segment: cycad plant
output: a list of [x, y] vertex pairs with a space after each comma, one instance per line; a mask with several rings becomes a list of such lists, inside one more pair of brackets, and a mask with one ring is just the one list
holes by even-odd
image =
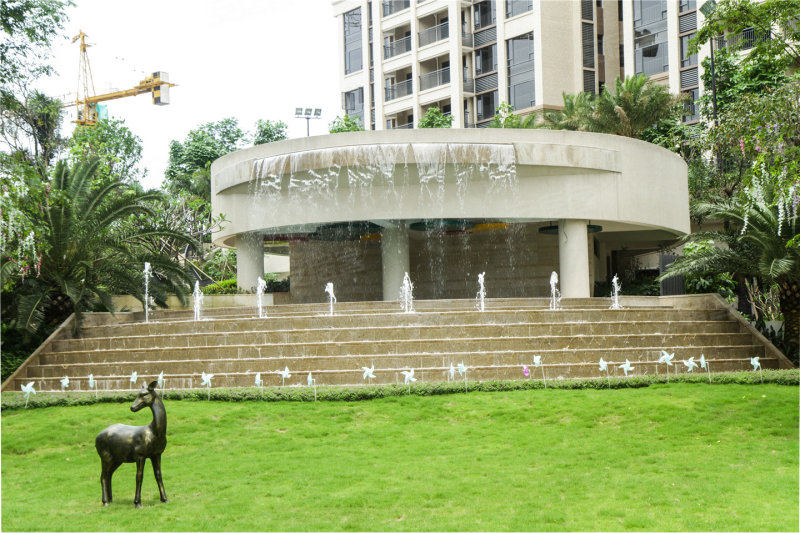
[[742, 194], [713, 203], [697, 203], [692, 206], [693, 215], [724, 223], [720, 230], [692, 233], [687, 239], [695, 242], [713, 238], [717, 246], [705, 248], [702, 252], [689, 257], [682, 257], [673, 262], [662, 278], [692, 273], [729, 272], [759, 279], [763, 287], [776, 283], [779, 289], [780, 310], [784, 317], [784, 339], [796, 355], [800, 338], [800, 247], [789, 242], [800, 233], [797, 205], [783, 198], [776, 198], [772, 185], [759, 183]]
[[51, 183], [47, 184], [42, 203], [20, 201], [19, 211], [37, 231], [40, 255], [37, 275], [31, 275], [12, 280], [20, 272], [9, 266], [7, 257], [0, 270], [3, 284], [16, 281], [15, 300], [16, 327], [36, 331], [43, 327], [50, 328], [75, 311], [79, 323], [82, 313], [99, 305], [112, 310], [111, 294], [131, 294], [144, 301], [142, 269], [145, 261], [150, 262], [155, 275], [150, 283], [150, 292], [156, 304], [164, 305], [167, 294], [174, 293], [183, 298], [189, 286], [190, 274], [162, 252], [165, 238], [199, 247], [198, 243], [185, 234], [152, 226], [154, 203], [163, 199], [159, 192], [141, 192], [120, 181], [111, 182], [95, 190], [92, 186], [98, 162], [80, 163], [71, 168], [63, 161], [59, 161], [53, 171]]

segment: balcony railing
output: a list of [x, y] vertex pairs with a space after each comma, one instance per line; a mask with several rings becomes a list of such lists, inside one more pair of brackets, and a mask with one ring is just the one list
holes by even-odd
[[411, 49], [411, 36], [410, 36], [394, 41], [388, 45], [384, 45], [384, 59], [388, 59], [403, 53], [409, 52]]
[[716, 37], [716, 49], [729, 48], [739, 50], [747, 50], [756, 46], [757, 43], [769, 41], [771, 37], [769, 33], [758, 32], [753, 28], [748, 28], [737, 34], [725, 36]]
[[447, 67], [426, 74], [420, 75], [420, 91], [426, 90], [449, 83], [450, 83], [450, 71], [449, 67]]
[[462, 29], [462, 46], [471, 48], [474, 47], [474, 34], [468, 31]]
[[469, 77], [465, 74], [463, 80], [463, 91], [466, 93], [475, 93], [475, 80]]
[[388, 128], [393, 130], [396, 129], [413, 129], [413, 123], [405, 123], [407, 124], [398, 125]]
[[390, 15], [394, 13], [410, 7], [410, 0], [385, 0], [382, 5], [383, 9], [383, 16], [385, 17]]
[[449, 25], [447, 21], [436, 26], [420, 31], [418, 35], [419, 39], [419, 47], [421, 47], [449, 38]]
[[479, 93], [499, 88], [498, 87], [498, 78], [497, 73], [488, 75], [475, 79], [475, 92]]
[[389, 101], [409, 95], [413, 93], [413, 79], [409, 79], [390, 86], [385, 87], [385, 101]]
[[497, 30], [495, 26], [486, 30], [474, 33], [474, 46], [477, 47], [497, 41]]

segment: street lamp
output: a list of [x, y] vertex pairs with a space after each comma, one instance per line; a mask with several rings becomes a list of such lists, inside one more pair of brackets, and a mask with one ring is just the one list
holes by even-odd
[[310, 119], [320, 119], [322, 112], [321, 108], [308, 108], [296, 107], [295, 112], [295, 118], [301, 118], [306, 119], [307, 123], [307, 136], [310, 136]]

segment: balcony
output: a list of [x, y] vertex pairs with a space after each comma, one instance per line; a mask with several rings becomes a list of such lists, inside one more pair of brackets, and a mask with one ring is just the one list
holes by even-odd
[[385, 87], [385, 101], [390, 101], [399, 98], [407, 96], [413, 93], [413, 79], [409, 79], [404, 81]]
[[472, 48], [474, 47], [474, 34], [470, 32], [465, 29], [462, 29], [462, 46]]
[[756, 44], [769, 41], [771, 37], [769, 33], [765, 33], [759, 32], [753, 28], [747, 28], [740, 33], [716, 38], [716, 49], [729, 48], [739, 50], [747, 50], [756, 46]]
[[499, 88], [498, 87], [498, 77], [497, 73], [495, 73], [490, 75], [481, 77], [475, 80], [475, 92], [479, 93]]
[[450, 83], [450, 70], [449, 66], [426, 74], [420, 75], [420, 91], [423, 91], [446, 84]]
[[410, 7], [410, 0], [388, 0], [383, 2], [382, 6], [383, 8], [383, 16], [386, 17], [402, 10], [406, 9]]
[[483, 31], [477, 32], [474, 35], [474, 47], [479, 47], [487, 44], [492, 43], [497, 41], [497, 31], [496, 27], [492, 27], [488, 29]]
[[388, 45], [384, 45], [384, 59], [388, 59], [407, 52], [411, 51], [411, 36], [410, 36], [394, 41]]
[[408, 124], [397, 125], [390, 128], [388, 128], [392, 130], [401, 129], [413, 129], [413, 123], [406, 123]]
[[466, 93], [475, 93], [475, 80], [467, 76], [466, 72], [465, 70], [463, 81], [463, 91]]
[[436, 26], [423, 30], [418, 33], [419, 43], [420, 48], [428, 45], [449, 38], [449, 25], [447, 21]]

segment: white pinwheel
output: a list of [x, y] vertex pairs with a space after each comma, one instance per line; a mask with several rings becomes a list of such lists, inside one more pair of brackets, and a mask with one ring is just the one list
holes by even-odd
[[285, 379], [289, 378], [292, 376], [291, 375], [287, 365], [283, 371], [277, 371], [278, 374], [281, 375], [282, 379], [282, 386], [285, 385]]
[[134, 386], [137, 382], [138, 378], [138, 373], [135, 371], [133, 371], [130, 377], [130, 382], [134, 384]]
[[414, 377], [414, 370], [413, 368], [409, 371], [403, 371], [400, 373], [405, 376], [404, 381], [405, 385], [410, 383], [418, 380]]
[[607, 363], [601, 356], [599, 363], [599, 370], [602, 371], [606, 371], [606, 373], [608, 369], [607, 367]]
[[157, 379], [157, 385], [159, 388], [163, 388], [164, 374], [164, 373], [165, 372], [161, 371], [158, 376]]
[[371, 379], [375, 378], [374, 371], [374, 363], [369, 367], [361, 367], [364, 372], [363, 374], [363, 378], [361, 379], [369, 379], [371, 384]]
[[623, 370], [625, 374], [626, 378], [628, 376], [628, 372], [634, 369], [635, 368], [630, 365], [629, 359], [628, 361], [627, 358], [624, 364], [619, 366], [619, 368]]
[[70, 380], [69, 380], [68, 376], [66, 376], [61, 380], [60, 381], [62, 389], [63, 390], [67, 388], [68, 388]]
[[201, 374], [201, 386], [206, 386], [208, 390], [208, 398], [210, 401], [210, 396], [211, 380], [214, 376], [214, 374], [207, 374], [203, 371]]
[[455, 374], [455, 368], [452, 362], [451, 362], [449, 370], [449, 378], [451, 381], [454, 380]]
[[254, 381], [256, 387], [262, 387], [263, 383], [260, 372], [258, 373], [256, 373]]
[[761, 363], [760, 365], [759, 357], [751, 357], [750, 362], [750, 363], [753, 367], [754, 371], [761, 368]]
[[26, 398], [25, 408], [27, 408], [29, 397], [31, 393], [36, 394], [36, 392], [34, 388], [34, 382], [30, 382], [26, 385], [21, 385], [22, 392], [25, 393], [25, 400]]
[[694, 357], [690, 357], [688, 360], [684, 360], [683, 363], [687, 368], [687, 372], [692, 372], [695, 367], [699, 366], [694, 361]]
[[709, 383], [711, 383], [710, 369], [710, 365], [709, 364], [705, 359], [704, 354], [701, 354], [700, 361], [699, 359], [701, 368], [706, 369], [708, 375]]
[[533, 359], [533, 364], [536, 368], [537, 367], [541, 366], [541, 356], [539, 355], [535, 355]]
[[661, 352], [662, 354], [658, 361], [660, 363], [664, 363], [669, 366], [672, 366], [672, 361], [675, 356], [675, 354], [674, 353], [670, 354], [663, 350]]
[[97, 393], [96, 383], [94, 379], [93, 374], [90, 373], [88, 377], [88, 386], [92, 389], [94, 389], [96, 394], [96, 398], [97, 398], [98, 392]]
[[461, 376], [465, 375], [467, 371], [467, 367], [462, 362], [458, 365], [457, 369], [459, 373]]
[[317, 401], [316, 380], [312, 377], [312, 373], [310, 372], [309, 371], [307, 378], [307, 385], [314, 388], [314, 398], [315, 402]]

